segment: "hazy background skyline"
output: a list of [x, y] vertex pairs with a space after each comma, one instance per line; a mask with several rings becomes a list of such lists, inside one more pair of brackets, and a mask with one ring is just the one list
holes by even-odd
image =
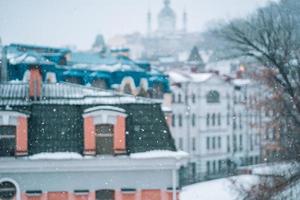
[[[79, 49], [86, 49], [90, 48], [97, 34], [103, 34], [106, 40], [115, 35], [137, 32], [146, 33], [146, 15], [149, 8], [152, 14], [152, 30], [156, 30], [157, 24], [157, 15], [163, 6], [163, 0], [66, 0], [62, 1], [56, 0], [26, 0], [22, 1], [18, 0], [0, 0], [0, 35], [3, 44], [16, 43], [23, 43], [56, 46], [74, 45]], [[213, 21], [224, 20], [233, 18], [246, 16], [255, 10], [257, 7], [265, 5], [270, 0], [171, 0], [171, 6], [177, 14], [177, 28], [182, 28], [182, 15], [184, 7], [188, 15], [188, 31], [203, 31]]]

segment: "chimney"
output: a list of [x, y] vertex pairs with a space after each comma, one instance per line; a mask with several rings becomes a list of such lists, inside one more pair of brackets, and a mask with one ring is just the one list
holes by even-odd
[[40, 72], [40, 68], [37, 66], [31, 66], [30, 69], [29, 87], [29, 95], [31, 100], [39, 100], [41, 98], [42, 82], [42, 77]]
[[4, 82], [7, 81], [7, 47], [5, 46], [3, 46], [2, 53], [2, 63], [1, 70], [0, 74], [1, 74], [0, 82]]

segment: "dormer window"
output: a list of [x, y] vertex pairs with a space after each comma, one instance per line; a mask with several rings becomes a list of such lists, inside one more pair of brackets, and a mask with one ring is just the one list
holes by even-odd
[[125, 110], [117, 107], [109, 106], [97, 106], [85, 110], [83, 115], [84, 121], [84, 154], [89, 155], [103, 155], [122, 154], [126, 153], [126, 149], [125, 122], [126, 117]]
[[8, 125], [3, 125], [5, 126], [0, 126], [0, 156], [13, 156], [15, 155], [16, 145], [16, 126]]
[[0, 157], [4, 156], [27, 155], [28, 150], [28, 146], [27, 142], [28, 138], [27, 129], [27, 115], [14, 111], [8, 111], [4, 110], [6, 111], [0, 111]]

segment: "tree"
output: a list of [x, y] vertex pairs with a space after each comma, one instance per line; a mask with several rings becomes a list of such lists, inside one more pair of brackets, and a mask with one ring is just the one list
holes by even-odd
[[299, 12], [292, 12], [297, 6], [300, 10], [300, 4], [295, 0], [283, 0], [280, 2], [271, 4], [267, 7], [259, 9], [256, 13], [247, 19], [240, 19], [232, 21], [213, 31], [214, 35], [226, 41], [227, 49], [231, 49], [231, 56], [241, 57], [254, 60], [259, 66], [255, 74], [267, 87], [270, 92], [266, 97], [269, 103], [265, 104], [265, 108], [273, 111], [272, 122], [279, 124], [280, 132], [285, 134], [281, 136], [285, 142], [283, 143], [286, 154], [289, 158], [300, 160], [300, 36], [300, 25], [299, 21], [300, 17]]

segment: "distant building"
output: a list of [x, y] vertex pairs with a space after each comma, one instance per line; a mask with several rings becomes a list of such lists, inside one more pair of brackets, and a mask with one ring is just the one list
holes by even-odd
[[0, 199], [11, 200], [97, 200], [101, 199], [110, 200], [147, 200], [151, 199], [160, 200], [176, 200], [178, 196], [178, 178], [176, 170], [186, 162], [186, 154], [177, 151], [159, 103], [149, 99], [126, 95], [93, 87], [89, 87], [68, 83], [49, 83], [46, 77], [42, 74], [45, 69], [40, 62], [31, 60], [29, 68], [28, 82], [15, 81], [0, 84]]
[[[40, 63], [42, 67], [42, 76], [46, 78], [48, 82], [69, 82], [84, 85], [91, 85], [103, 89], [112, 89], [121, 92], [141, 96], [149, 97], [157, 99], [164, 99], [165, 95], [169, 95], [170, 90], [167, 76], [151, 67], [151, 66], [146, 69], [141, 68], [139, 64], [129, 58], [129, 53], [130, 49], [126, 48], [121, 48], [109, 49], [105, 51], [85, 52], [72, 52], [68, 49], [16, 44], [12, 44], [6, 47], [6, 55], [7, 63], [1, 70], [7, 69], [7, 80], [21, 80], [26, 81], [28, 77], [29, 66], [34, 62]], [[96, 40], [95, 46], [102, 46], [101, 39]]]
[[258, 85], [247, 79], [229, 79], [215, 73], [196, 73], [181, 71], [169, 71], [170, 80], [172, 85], [171, 89], [173, 94], [172, 103], [172, 122], [171, 131], [176, 142], [178, 148], [187, 152], [190, 154], [189, 166], [182, 175], [182, 179], [186, 183], [214, 178], [226, 175], [232, 173], [237, 166], [257, 164], [261, 161], [261, 126], [260, 121], [262, 117], [262, 113], [250, 108], [261, 95], [261, 91]]
[[172, 9], [171, 4], [171, 0], [164, 0], [162, 9], [159, 12], [157, 16], [157, 27], [153, 27], [153, 19], [152, 14], [150, 10], [147, 11], [146, 16], [146, 25], [147, 29], [145, 35], [134, 33], [121, 36], [117, 36], [108, 42], [108, 46], [118, 46], [129, 47], [134, 54], [133, 54], [135, 58], [140, 59], [147, 59], [158, 65], [165, 64], [162, 60], [168, 59], [168, 61], [173, 60], [167, 64], [178, 65], [180, 54], [188, 52], [192, 49], [194, 45], [199, 43], [202, 38], [200, 33], [192, 33], [188, 32], [188, 15], [184, 8], [182, 15], [182, 24], [180, 28], [178, 26], [178, 20], [176, 12]]

